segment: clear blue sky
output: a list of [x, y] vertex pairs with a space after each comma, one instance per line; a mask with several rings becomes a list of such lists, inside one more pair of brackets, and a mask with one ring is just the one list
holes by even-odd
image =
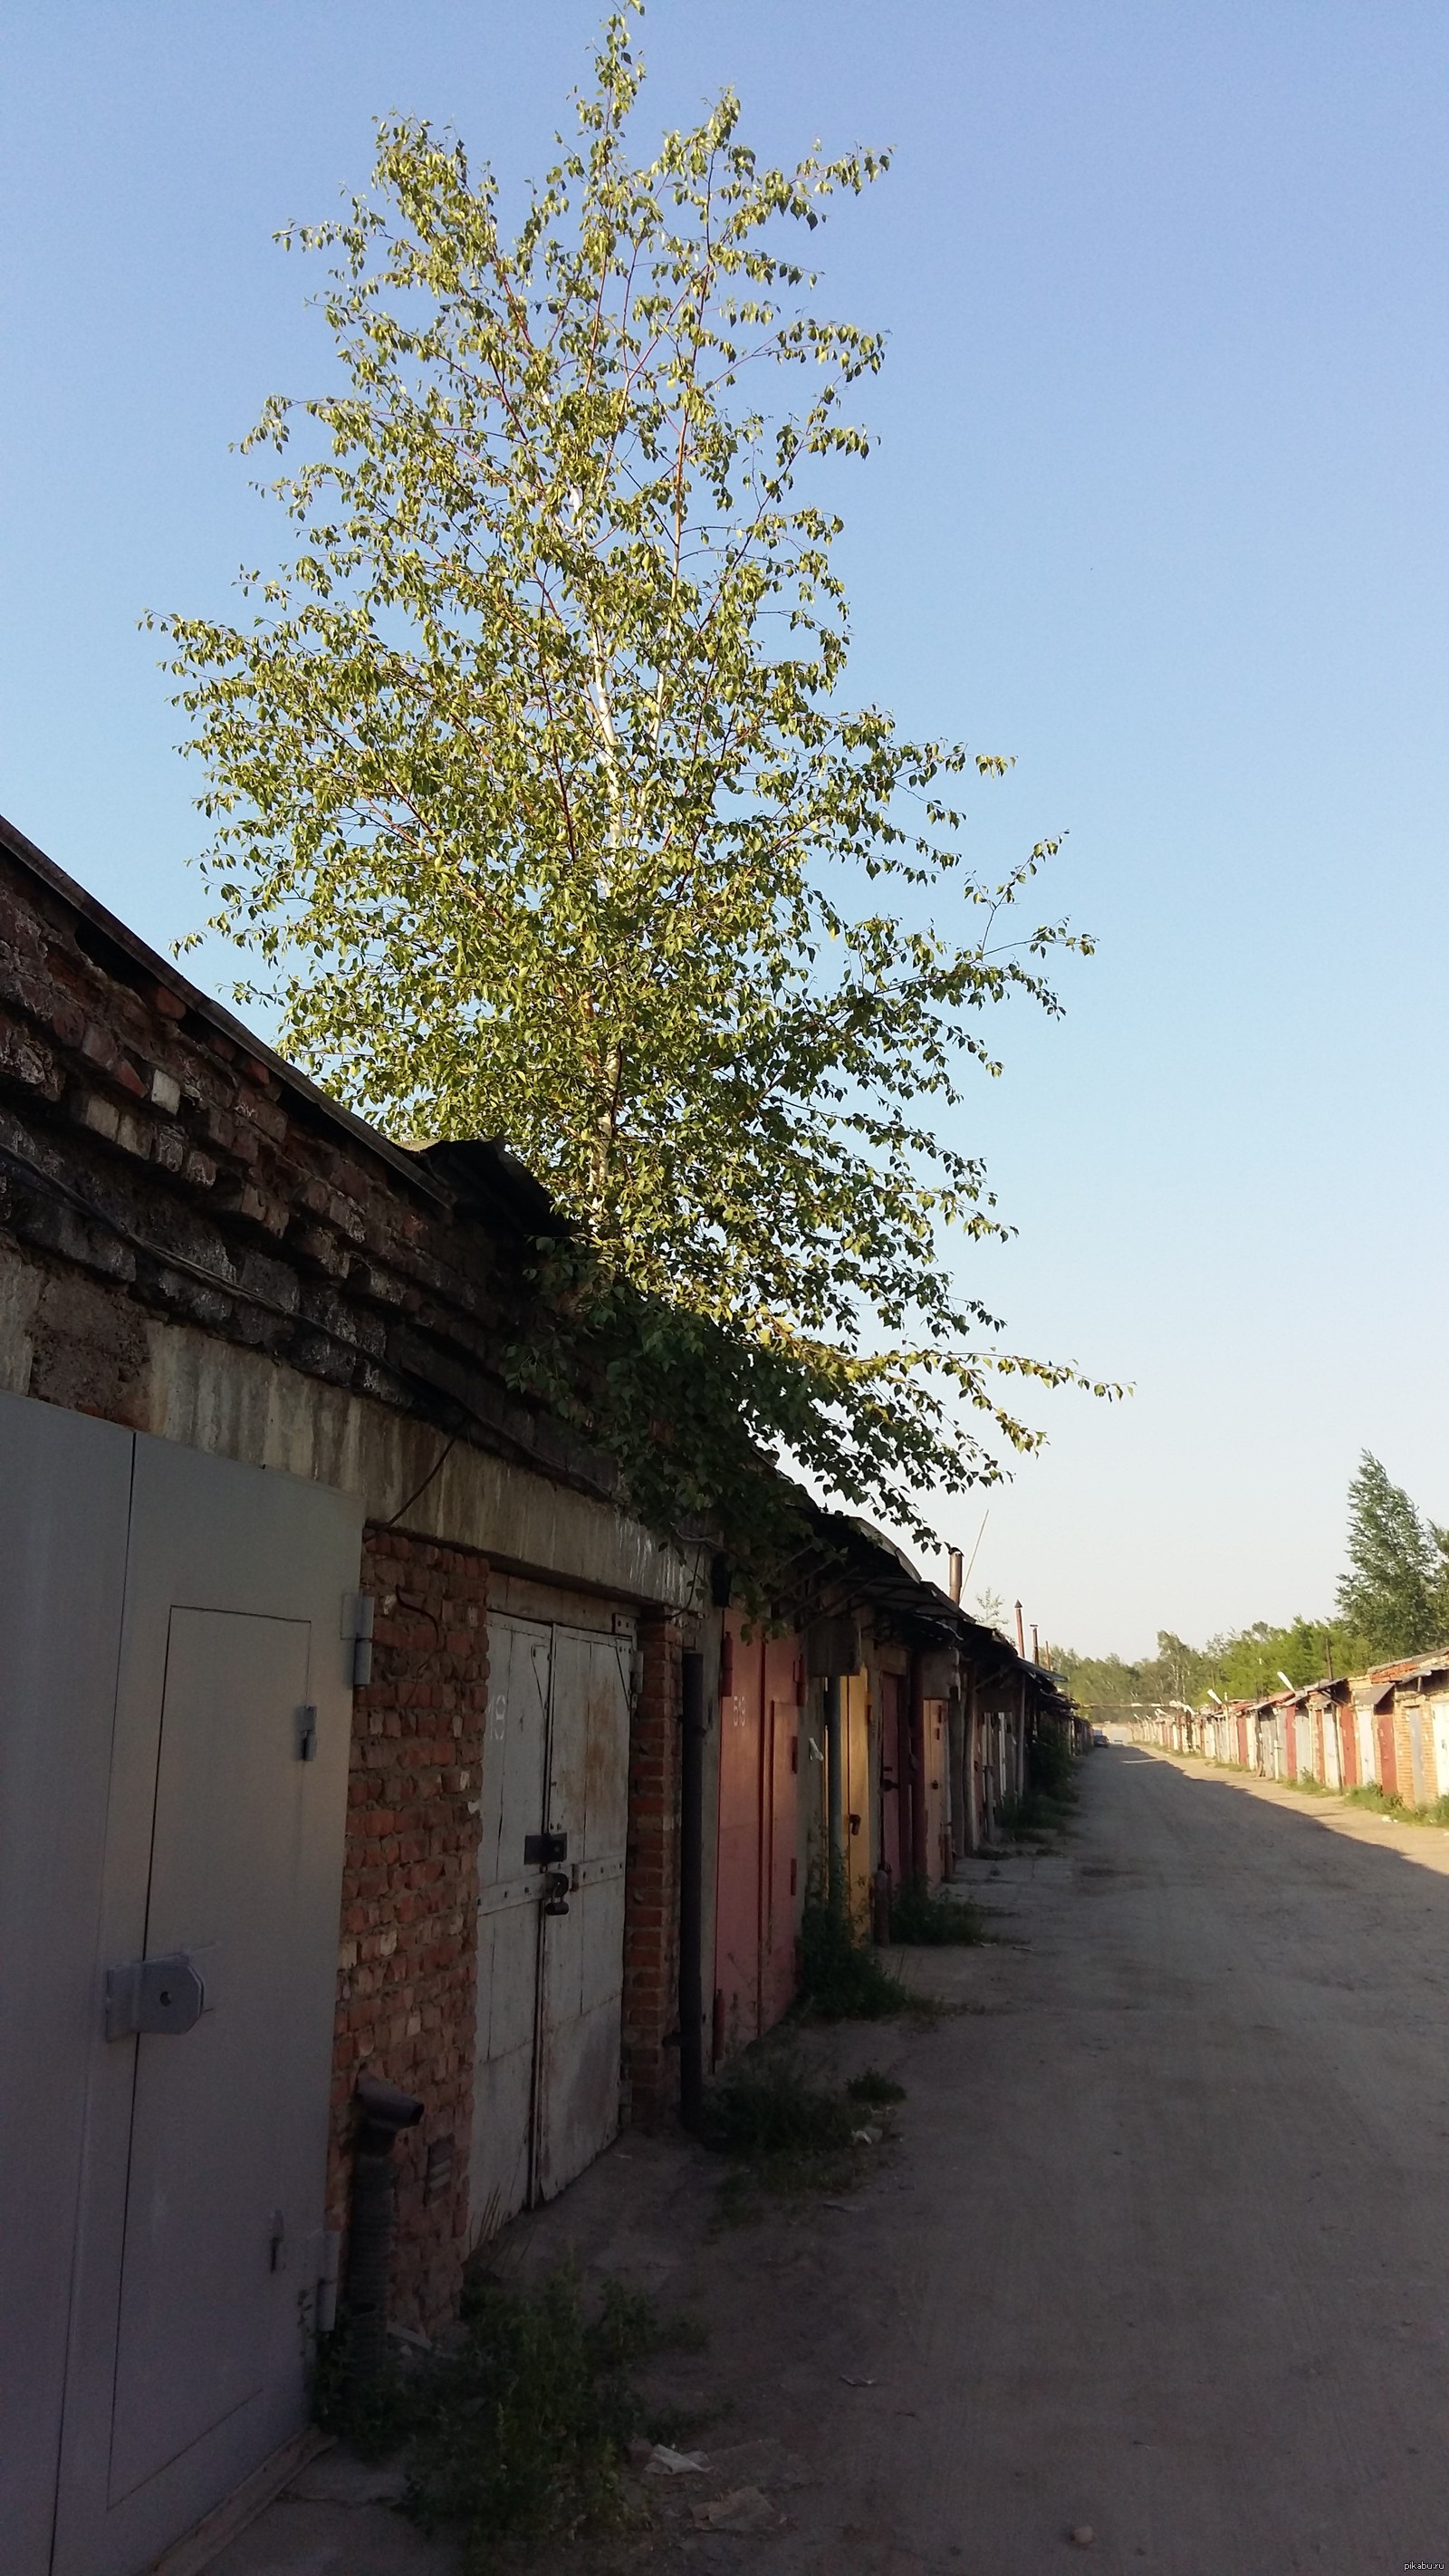
[[[1050, 1400], [1051, 1450], [994, 1501], [975, 1573], [1062, 1641], [1141, 1652], [1160, 1622], [1190, 1634], [1330, 1603], [1352, 1465], [1367, 1444], [1437, 1517], [1449, 1519], [1442, 959], [1446, 941], [1446, 217], [1449, 11], [1437, 3], [922, 0], [656, 0], [643, 29], [649, 125], [678, 121], [731, 80], [762, 151], [888, 142], [894, 174], [821, 243], [832, 302], [890, 333], [888, 373], [869, 397], [880, 448], [846, 493], [860, 692], [1020, 763], [981, 803], [983, 865], [1068, 826], [1057, 889], [1102, 948], [1066, 978], [1067, 1021], [1003, 1029], [1009, 1069], [970, 1122], [1020, 1238], [971, 1272], [1019, 1342], [1136, 1382], [1123, 1408]], [[433, 0], [10, 2], [0, 15], [4, 509], [0, 583], [0, 808], [159, 946], [196, 921], [198, 822], [143, 607], [225, 610], [234, 566], [281, 550], [230, 448], [269, 389], [312, 390], [327, 356], [302, 269], [270, 245], [282, 219], [323, 215], [369, 168], [370, 118], [394, 106], [448, 121], [509, 180], [538, 170], [600, 11], [577, 0]], [[968, 1504], [942, 1522], [970, 1546], [980, 1515]]]

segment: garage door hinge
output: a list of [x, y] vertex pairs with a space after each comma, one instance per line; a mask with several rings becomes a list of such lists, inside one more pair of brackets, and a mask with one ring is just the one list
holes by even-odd
[[375, 1599], [371, 1594], [350, 1591], [342, 1596], [341, 1637], [352, 1644], [350, 1683], [353, 1688], [365, 1687], [371, 1681], [372, 1670]]
[[317, 2334], [330, 2334], [336, 2327], [342, 2238], [339, 2230], [322, 2228], [307, 2237], [305, 2253], [306, 2276], [314, 2283], [313, 2327]]

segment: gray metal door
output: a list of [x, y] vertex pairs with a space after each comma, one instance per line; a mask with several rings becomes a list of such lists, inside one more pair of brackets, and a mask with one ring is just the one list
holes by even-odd
[[[34, 2532], [30, 2555], [5, 2561], [32, 2576], [134, 2576], [305, 2422], [304, 2353], [322, 2218], [350, 1701], [341, 1599], [358, 1578], [361, 1507], [356, 1499], [29, 1405], [24, 1423], [0, 1414], [5, 1493], [47, 1453], [93, 1452], [93, 1468], [52, 1524], [44, 1573], [51, 1633], [28, 1621], [30, 1662], [64, 1685], [57, 1734], [87, 1830], [58, 1837], [64, 1866], [38, 1895], [29, 1940], [51, 1973], [54, 2074], [31, 2039], [29, 2064], [3, 2070], [23, 2094], [28, 2079], [65, 2092], [62, 2121], [49, 2140], [60, 2185], [43, 2189], [48, 2254], [8, 2337], [21, 2352], [70, 2313], [62, 2387], [53, 2368], [46, 2384], [45, 2457], [21, 2483]], [[132, 2028], [135, 1963], [183, 1957], [184, 1978], [155, 1969], [152, 1992], [190, 1991], [200, 2016], [168, 2032]], [[1, 1827], [0, 1872], [46, 1818], [45, 1784], [23, 1781]], [[103, 1495], [109, 1509], [101, 1565], [125, 1567], [96, 1620], [96, 1570], [76, 1556]], [[99, 1639], [82, 1674], [64, 1624], [66, 1576]], [[128, 1971], [115, 1983], [107, 2036], [107, 1970]], [[125, 1450], [124, 1502], [119, 1500], [116, 1443]]]
[[6, 1570], [6, 1606], [0, 1629], [0, 2135], [4, 2139], [8, 2211], [0, 2238], [0, 2515], [7, 2576], [49, 2576], [66, 2365], [67, 2326], [87, 2080], [97, 2030], [96, 1951], [110, 1753], [123, 1610], [134, 1435], [113, 1426], [9, 1395], [0, 1396], [0, 1558]]
[[519, 2208], [554, 2195], [592, 2160], [617, 2131], [622, 2000], [624, 1888], [632, 1629], [601, 1633], [496, 1615], [489, 1623], [492, 1684], [482, 1783], [477, 2058], [470, 2191], [473, 2236], [483, 2240]]

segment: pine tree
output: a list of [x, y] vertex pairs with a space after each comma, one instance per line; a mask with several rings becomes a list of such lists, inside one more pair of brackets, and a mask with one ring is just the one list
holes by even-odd
[[1442, 1569], [1432, 1526], [1426, 1523], [1408, 1493], [1392, 1483], [1380, 1461], [1366, 1451], [1349, 1489], [1348, 1571], [1339, 1582], [1337, 1597], [1342, 1615], [1363, 1631], [1376, 1658], [1389, 1660], [1419, 1653], [1434, 1644], [1441, 1615], [1438, 1595]]

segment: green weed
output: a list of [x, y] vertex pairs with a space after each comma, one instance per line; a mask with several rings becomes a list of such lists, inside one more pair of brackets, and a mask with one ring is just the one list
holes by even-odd
[[1074, 1783], [1075, 1756], [1066, 1731], [1051, 1721], [1043, 1721], [1027, 1747], [1028, 1767], [1028, 1794], [1034, 1793], [1047, 1800], [1075, 1804], [1077, 1794]]
[[997, 1812], [997, 1830], [1015, 1840], [1024, 1840], [1065, 1831], [1073, 1821], [1076, 1797], [1050, 1797], [1030, 1786], [1022, 1798], [1002, 1800]]
[[1376, 1784], [1353, 1787], [1344, 1793], [1346, 1801], [1374, 1812], [1404, 1816], [1406, 1812], [1402, 1799], [1397, 1792], [1386, 1792]]
[[1393, 1816], [1403, 1823], [1444, 1828], [1449, 1825], [1449, 1796], [1442, 1796], [1433, 1802], [1422, 1806], [1407, 1805], [1399, 1793], [1386, 1791], [1376, 1785], [1351, 1788], [1344, 1792], [1345, 1801], [1370, 1811]]
[[893, 1892], [890, 1917], [892, 1941], [908, 1945], [974, 1945], [986, 1940], [986, 1931], [980, 1911], [973, 1903], [943, 1891], [933, 1892], [924, 1876], [907, 1877]]
[[511, 2291], [486, 2278], [473, 2281], [465, 2294], [458, 2346], [435, 2359], [429, 2368], [425, 2417], [414, 2433], [409, 2458], [409, 2508], [426, 2530], [446, 2526], [459, 2532], [469, 2571], [495, 2568], [498, 2543], [516, 2541], [534, 2548], [568, 2539], [585, 2527], [617, 2527], [629, 2518], [621, 2470], [628, 2443], [641, 2428], [646, 2410], [628, 2375], [631, 2367], [658, 2348], [659, 2336], [649, 2301], [615, 2283], [606, 2283], [598, 2313], [586, 2315], [577, 2275], [565, 2266], [531, 2296]]
[[350, 2323], [344, 2308], [335, 2330], [317, 2340], [312, 2378], [312, 2414], [319, 2427], [335, 2436], [360, 2458], [368, 2462], [387, 2458], [400, 2449], [425, 2418], [427, 2405], [427, 2359], [389, 2352], [381, 2372], [363, 2371], [358, 2367]]
[[744, 2054], [713, 2087], [706, 2108], [705, 2141], [731, 2159], [734, 2168], [717, 2193], [716, 2212], [723, 2223], [740, 2223], [759, 2215], [764, 2199], [845, 2193], [860, 2182], [872, 2147], [863, 2130], [863, 2111], [842, 2093], [824, 2087], [804, 2072], [790, 2049], [768, 2042]]
[[846, 2085], [846, 2094], [852, 2102], [881, 2107], [899, 2103], [907, 2097], [905, 2088], [875, 2068], [868, 2068]]
[[806, 1898], [801, 1925], [801, 1980], [795, 2011], [824, 2020], [885, 2018], [902, 2010], [908, 2000], [900, 1980], [882, 1965], [878, 1952], [855, 1923], [844, 1899], [816, 1894]]
[[848, 2145], [859, 2122], [843, 2097], [808, 2078], [790, 2052], [770, 2047], [744, 2053], [712, 2087], [706, 2105], [704, 2136], [720, 2152], [739, 2155], [771, 2154], [782, 2150], [825, 2149]]

